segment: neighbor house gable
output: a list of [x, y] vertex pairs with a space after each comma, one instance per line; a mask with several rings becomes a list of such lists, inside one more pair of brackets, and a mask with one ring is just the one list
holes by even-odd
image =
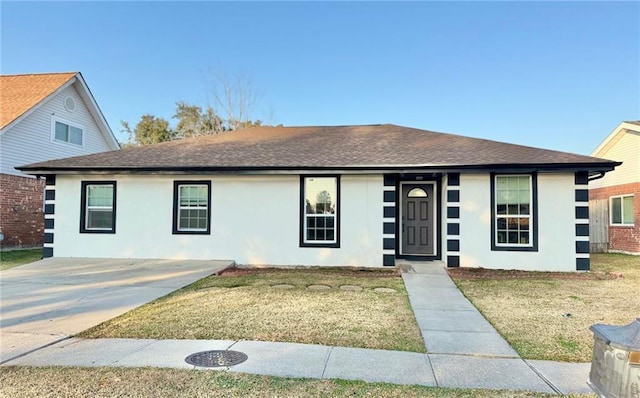
[[[79, 72], [60, 74], [1, 76], [2, 92], [0, 99], [0, 105], [3, 111], [1, 136], [2, 152], [0, 171], [4, 174], [27, 176], [13, 168], [26, 163], [120, 149], [118, 143], [86, 85]], [[73, 139], [60, 140], [60, 134], [56, 137], [56, 127], [74, 131]]]
[[601, 179], [595, 180], [590, 184], [590, 188], [595, 188], [640, 182], [640, 122], [635, 121], [633, 122], [623, 122], [618, 125], [593, 152], [592, 156], [619, 161], [623, 164], [616, 168], [615, 172], [609, 173]]

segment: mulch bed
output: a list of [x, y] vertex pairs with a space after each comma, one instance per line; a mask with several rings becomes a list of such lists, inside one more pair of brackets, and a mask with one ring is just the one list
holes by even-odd
[[380, 278], [399, 277], [400, 273], [396, 270], [387, 270], [371, 269], [351, 267], [333, 267], [329, 268], [318, 267], [314, 268], [306, 267], [277, 268], [271, 267], [253, 268], [237, 267], [230, 267], [218, 273], [218, 276], [227, 277], [254, 275], [262, 273], [283, 273], [298, 272], [302, 270], [307, 270], [313, 272], [320, 272], [328, 274], [344, 274], [348, 276], [354, 276], [368, 278]]
[[574, 280], [606, 280], [623, 278], [622, 273], [586, 272], [543, 272], [531, 271], [509, 270], [496, 270], [480, 268], [461, 268], [447, 268], [447, 271], [452, 278], [461, 279], [551, 279]]

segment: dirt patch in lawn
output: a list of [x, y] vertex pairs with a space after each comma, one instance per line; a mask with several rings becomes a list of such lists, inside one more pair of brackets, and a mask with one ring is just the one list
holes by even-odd
[[570, 280], [606, 280], [624, 278], [623, 272], [605, 272], [601, 271], [585, 272], [540, 272], [530, 271], [508, 270], [497, 270], [481, 268], [463, 268], [447, 268], [448, 273], [452, 278], [461, 279], [491, 279], [495, 280], [508, 279], [547, 279]]
[[317, 274], [320, 273], [331, 274], [342, 273], [363, 278], [379, 278], [400, 277], [400, 272], [394, 269], [388, 270], [382, 270], [361, 268], [349, 267], [333, 267], [329, 269], [302, 267], [286, 267], [288, 268], [266, 267], [237, 266], [228, 268], [220, 272], [217, 276], [228, 277], [250, 275], [269, 274], [280, 273], [285, 274], [293, 272], [297, 272], [312, 271]]

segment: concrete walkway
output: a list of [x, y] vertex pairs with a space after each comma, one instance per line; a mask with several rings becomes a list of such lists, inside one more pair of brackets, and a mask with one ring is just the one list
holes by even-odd
[[89, 340], [64, 337], [61, 341], [7, 361], [2, 365], [44, 366], [48, 365], [89, 366], [159, 367], [192, 369], [197, 368], [184, 362], [187, 356], [196, 352], [212, 350], [233, 350], [245, 353], [248, 357], [246, 362], [227, 368], [210, 368], [246, 373], [287, 377], [329, 379], [333, 378], [444, 387], [522, 390], [562, 394], [592, 392], [586, 383], [590, 367], [590, 363], [568, 363], [522, 360], [455, 287], [442, 266], [438, 264], [412, 264], [410, 271], [403, 276], [408, 293], [428, 350], [429, 354], [290, 343], [218, 340], [162, 340], [106, 339]]
[[457, 288], [449, 276], [441, 262], [430, 262], [426, 263], [410, 263], [410, 269], [402, 275], [415, 316], [429, 353], [438, 354], [454, 354], [504, 358], [519, 358], [518, 354], [512, 348], [498, 333], [493, 327], [465, 297]]

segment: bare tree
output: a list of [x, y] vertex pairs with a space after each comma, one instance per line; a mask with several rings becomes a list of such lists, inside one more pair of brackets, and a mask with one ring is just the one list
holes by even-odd
[[259, 100], [259, 96], [255, 91], [251, 82], [244, 74], [238, 73], [234, 75], [229, 75], [225, 70], [214, 73], [205, 74], [205, 78], [211, 99], [208, 103], [207, 108], [215, 109], [224, 122], [225, 130], [235, 130], [249, 126], [258, 126], [263, 123], [259, 120], [252, 120], [252, 114]]

